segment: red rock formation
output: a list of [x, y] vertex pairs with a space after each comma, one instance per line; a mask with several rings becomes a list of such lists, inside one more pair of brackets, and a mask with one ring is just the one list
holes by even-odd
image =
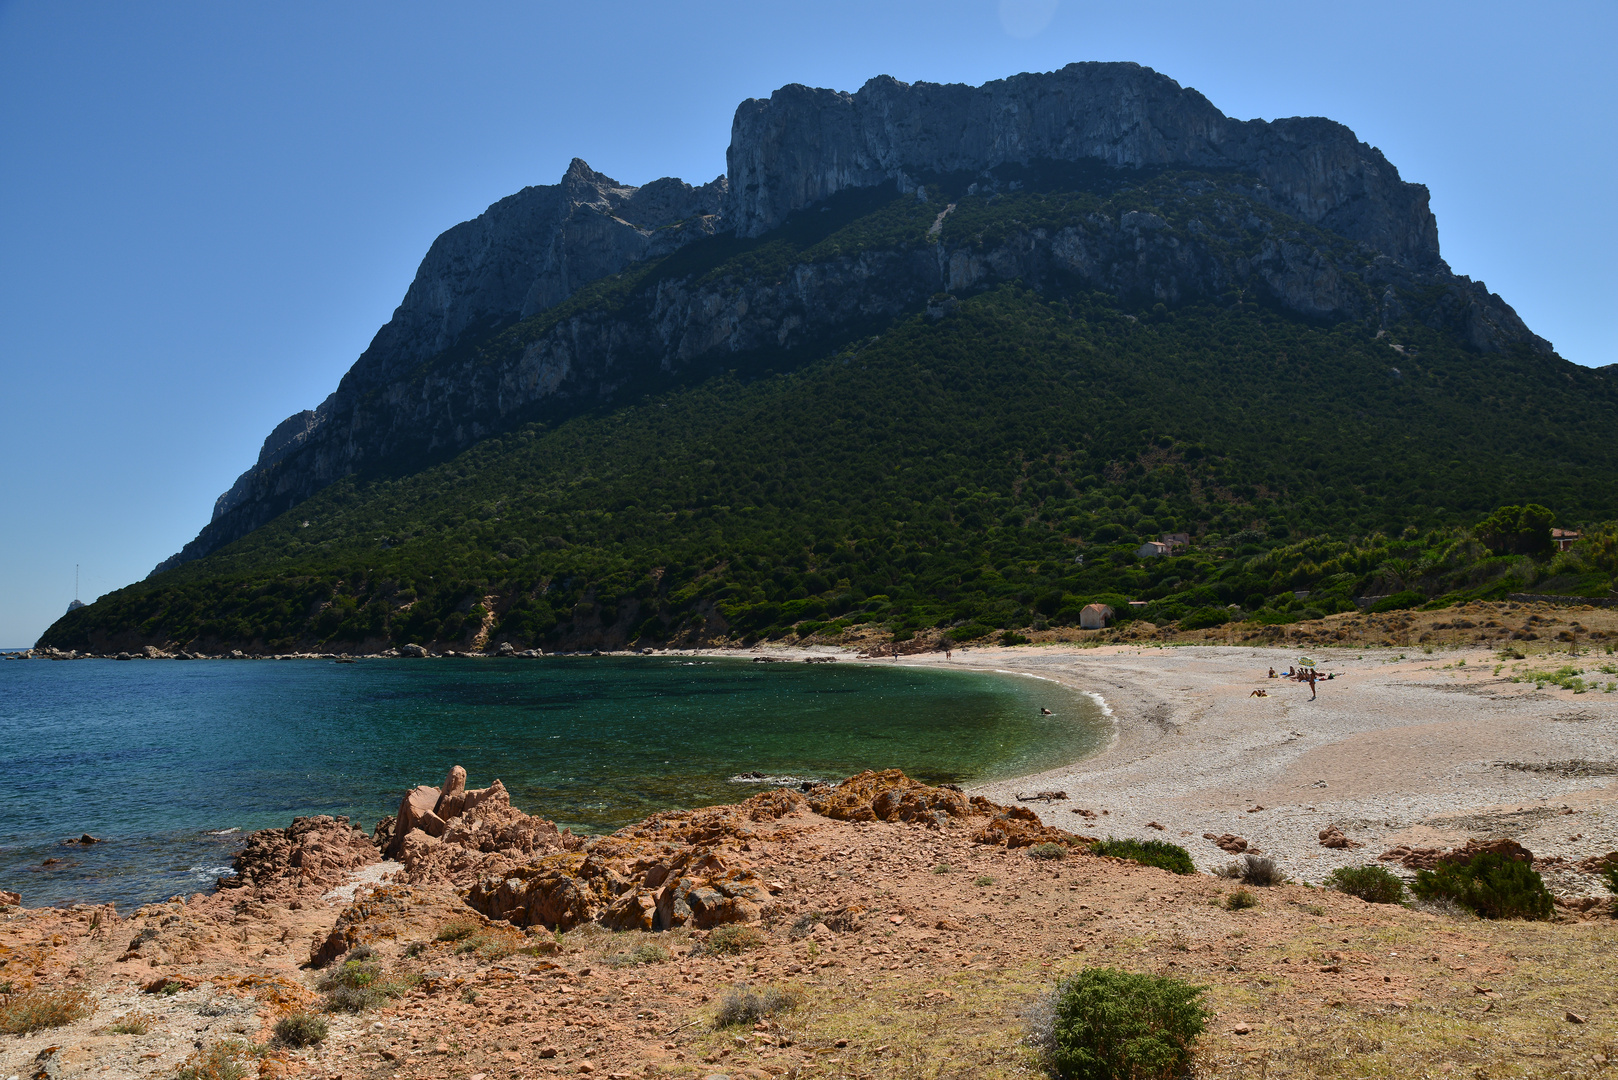
[[289, 898], [308, 891], [325, 891], [346, 883], [352, 871], [380, 860], [376, 845], [345, 817], [321, 816], [296, 818], [288, 828], [263, 830], [251, 834], [243, 851], [234, 860], [235, 875], [219, 879], [220, 889], [249, 888], [261, 899]]

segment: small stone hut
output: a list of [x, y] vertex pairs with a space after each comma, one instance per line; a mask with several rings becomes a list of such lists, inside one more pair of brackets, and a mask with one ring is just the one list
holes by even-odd
[[1107, 605], [1097, 603], [1093, 603], [1084, 607], [1080, 614], [1080, 629], [1101, 629], [1106, 627], [1115, 615], [1114, 609]]

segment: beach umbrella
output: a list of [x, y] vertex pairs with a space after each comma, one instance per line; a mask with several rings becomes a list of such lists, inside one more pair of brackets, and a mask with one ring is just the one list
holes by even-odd
[[1316, 666], [1316, 662], [1312, 659], [1306, 656], [1300, 658], [1299, 663], [1301, 667], [1312, 669]]

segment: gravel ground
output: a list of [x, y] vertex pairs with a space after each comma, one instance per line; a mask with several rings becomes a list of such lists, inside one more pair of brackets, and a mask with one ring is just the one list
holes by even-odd
[[[1369, 862], [1396, 844], [1453, 846], [1472, 838], [1511, 836], [1541, 858], [1559, 855], [1571, 860], [1618, 851], [1618, 695], [1511, 684], [1490, 651], [1477, 649], [1408, 656], [1395, 649], [1315, 653], [1321, 671], [1334, 673], [1311, 702], [1307, 685], [1266, 676], [1299, 660], [1297, 651], [1241, 647], [1055, 647], [984, 649], [908, 658], [904, 662], [1040, 674], [1105, 699], [1116, 727], [1113, 743], [1097, 756], [1051, 772], [982, 786], [978, 791], [1001, 803], [1038, 791], [1061, 790], [1068, 800], [1029, 803], [1047, 823], [1087, 834], [1169, 839], [1186, 846], [1200, 869], [1213, 871], [1233, 860], [1203, 834], [1236, 834], [1271, 856], [1296, 880], [1318, 882], [1336, 867]], [[1606, 895], [1597, 877], [1549, 869], [1546, 883], [1562, 896]], [[1318, 834], [1335, 825], [1363, 848], [1322, 848]]]

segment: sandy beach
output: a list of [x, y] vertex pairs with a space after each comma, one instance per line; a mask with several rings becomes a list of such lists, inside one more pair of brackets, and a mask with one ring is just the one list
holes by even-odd
[[[1337, 866], [1366, 863], [1396, 845], [1449, 846], [1476, 838], [1512, 837], [1543, 859], [1560, 855], [1570, 861], [1618, 850], [1618, 695], [1595, 689], [1581, 693], [1508, 681], [1514, 669], [1555, 667], [1554, 655], [1502, 666], [1491, 650], [1367, 650], [1310, 652], [1334, 679], [1320, 682], [1316, 701], [1305, 684], [1266, 676], [1299, 661], [1298, 649], [1230, 647], [1053, 647], [976, 649], [903, 658], [907, 665], [967, 667], [1050, 678], [1105, 700], [1116, 729], [1110, 746], [1094, 757], [1045, 773], [985, 785], [974, 791], [1006, 804], [1041, 791], [1064, 791], [1067, 800], [1028, 803], [1048, 824], [1092, 835], [1170, 839], [1185, 846], [1204, 871], [1228, 865], [1234, 857], [1203, 836], [1234, 834], [1274, 858], [1297, 880], [1317, 882]], [[1595, 877], [1551, 866], [1546, 882], [1564, 895], [1606, 895]], [[1334, 825], [1363, 848], [1322, 848], [1319, 834]]]

